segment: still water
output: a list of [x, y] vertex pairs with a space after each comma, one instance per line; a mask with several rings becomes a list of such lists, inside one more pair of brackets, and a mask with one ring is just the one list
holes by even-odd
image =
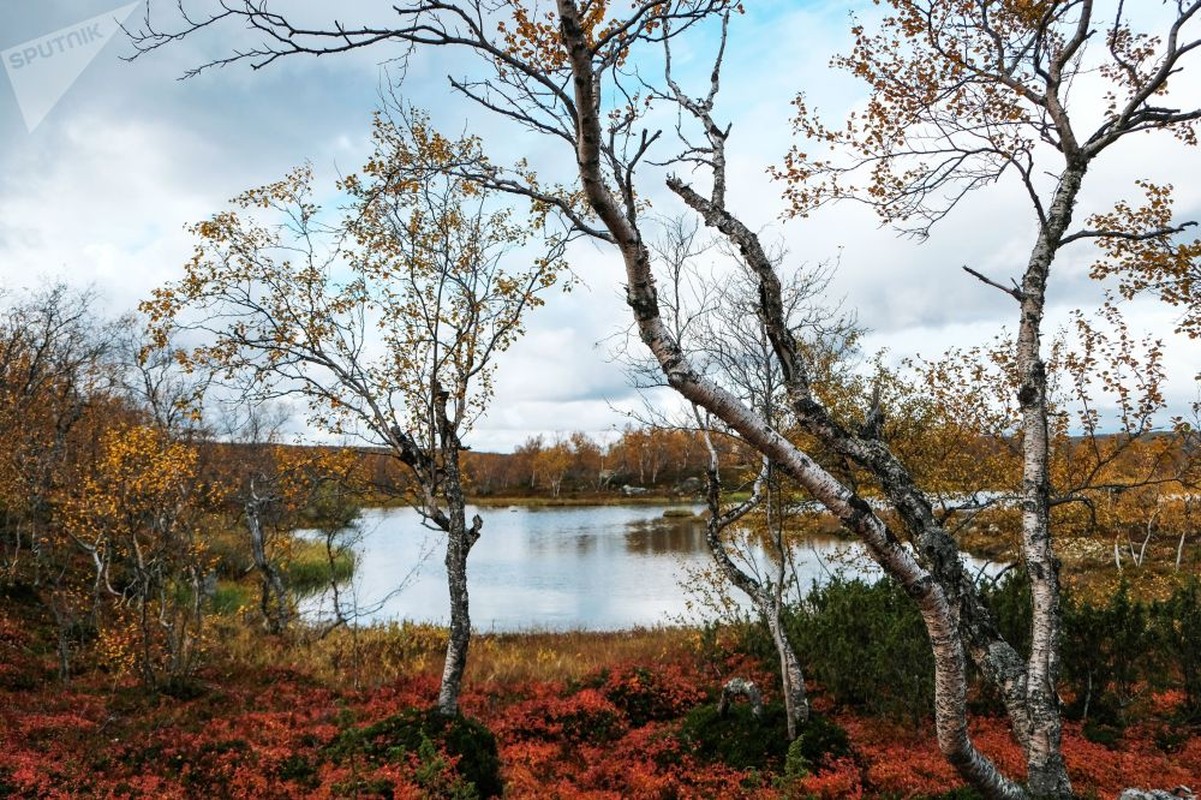
[[[640, 505], [567, 508], [469, 508], [468, 515], [479, 513], [484, 520], [483, 533], [468, 559], [469, 589], [473, 627], [483, 631], [590, 629], [605, 630], [700, 621], [705, 615], [688, 609], [698, 598], [681, 588], [690, 576], [711, 565], [700, 520], [664, 516], [665, 507]], [[358, 560], [352, 585], [341, 588], [341, 606], [361, 623], [401, 620], [446, 623], [449, 613], [442, 533], [424, 528], [417, 513], [407, 508], [365, 510], [355, 528], [340, 534], [352, 543]], [[878, 570], [864, 562], [855, 545], [835, 539], [817, 539], [794, 551], [797, 582], [805, 588], [840, 569], [847, 575], [879, 576]], [[302, 613], [312, 620], [329, 616], [331, 592], [302, 601]]]

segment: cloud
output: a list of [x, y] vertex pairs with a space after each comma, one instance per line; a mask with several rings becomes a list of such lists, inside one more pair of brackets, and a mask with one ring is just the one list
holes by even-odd
[[[183, 71], [253, 42], [256, 34], [224, 26], [127, 63], [128, 43], [112, 41], [83, 72], [32, 135], [24, 127], [15, 96], [0, 91], [0, 284], [6, 287], [36, 284], [43, 275], [98, 287], [114, 314], [128, 310], [153, 287], [179, 276], [193, 244], [182, 228], [223, 208], [228, 198], [310, 160], [322, 186], [359, 166], [370, 150], [370, 117], [380, 98], [381, 63], [401, 53], [389, 45], [326, 58], [288, 57], [260, 71], [240, 63], [180, 82]], [[730, 145], [731, 204], [752, 226], [785, 243], [792, 263], [838, 260], [841, 267], [830, 290], [874, 332], [866, 341], [903, 353], [983, 340], [1017, 319], [1013, 300], [962, 271], [965, 264], [1003, 283], [1021, 273], [1033, 241], [1033, 212], [1013, 180], [984, 190], [959, 206], [924, 244], [899, 238], [865, 208], [842, 204], [800, 221], [782, 222], [781, 188], [766, 176], [792, 143], [791, 102], [798, 91], [835, 121], [864, 98], [853, 78], [827, 69], [830, 56], [850, 43], [845, 5], [763, 0], [733, 22], [717, 113], [733, 123]], [[626, 421], [610, 405], [637, 404], [620, 365], [609, 362], [601, 342], [629, 326], [620, 260], [609, 246], [584, 244], [571, 251], [574, 267], [587, 286], [553, 298], [530, 317], [529, 335], [503, 357], [492, 411], [473, 436], [482, 448], [508, 447], [539, 431], [605, 431]], [[544, 176], [571, 174], [571, 148], [523, 130], [448, 96], [446, 74], [462, 75], [478, 65], [448, 49], [423, 53], [408, 63], [404, 99], [431, 109], [435, 122], [449, 133], [478, 133], [500, 162], [526, 154]], [[1134, 193], [1135, 176], [1177, 183], [1179, 211], [1201, 213], [1201, 183], [1181, 179], [1197, 153], [1162, 136], [1132, 138], [1104, 158], [1087, 178], [1076, 221]], [[119, 6], [110, 0], [7, 0], [1, 50]], [[1083, 243], [1063, 254], [1050, 288], [1057, 320], [1071, 307], [1095, 305], [1102, 289], [1086, 276], [1094, 251]], [[712, 36], [677, 47], [676, 67], [692, 92], [704, 90], [716, 40]], [[1175, 403], [1194, 398], [1197, 344], [1172, 338], [1170, 396]], [[393, 16], [387, 4], [356, 0], [338, 5], [337, 19], [386, 21]], [[657, 213], [669, 215], [682, 208], [647, 167], [646, 196]], [[1152, 305], [1131, 320], [1168, 336], [1174, 324], [1173, 311]], [[325, 2], [305, 0], [288, 7], [317, 25], [335, 14]], [[172, 27], [176, 5], [154, 2], [155, 24]], [[1174, 86], [1195, 101], [1201, 82]], [[1096, 88], [1085, 78], [1073, 90], [1081, 96]], [[662, 144], [654, 158], [669, 158], [675, 147]], [[865, 3], [858, 12], [866, 19], [880, 12]], [[653, 119], [669, 127], [675, 117], [665, 114]]]

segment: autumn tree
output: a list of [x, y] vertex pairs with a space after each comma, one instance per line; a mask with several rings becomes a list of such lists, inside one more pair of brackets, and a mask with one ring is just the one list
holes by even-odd
[[168, 357], [143, 351], [131, 317], [109, 322], [94, 313], [95, 296], [55, 286], [25, 297], [11, 308], [3, 335], [3, 389], [0, 407], [8, 440], [2, 465], [6, 578], [29, 583], [54, 615], [59, 628], [59, 671], [65, 680], [70, 674], [73, 653], [86, 639], [100, 642], [100, 654], [111, 668], [135, 668], [148, 686], [158, 686], [164, 678], [185, 677], [197, 663], [209, 571], [200, 532], [207, 503], [199, 474], [198, 427], [190, 406], [203, 386], [179, 372]]
[[48, 555], [49, 545], [44, 525], [53, 505], [72, 443], [72, 429], [86, 417], [90, 405], [101, 395], [113, 391], [116, 376], [112, 366], [117, 345], [113, 329], [99, 319], [92, 308], [95, 298], [90, 292], [77, 293], [60, 284], [22, 297], [13, 297], [0, 322], [0, 419], [8, 437], [0, 464], [0, 495], [3, 499], [3, 568], [11, 576], [27, 562], [32, 569], [25, 574], [36, 583], [40, 577], [36, 561], [39, 555]]
[[[253, 377], [252, 390], [259, 398], [293, 396], [307, 404], [309, 422], [321, 430], [387, 447], [412, 473], [416, 489], [413, 504], [424, 520], [446, 534], [446, 561], [451, 601], [450, 635], [438, 703], [443, 714], [455, 715], [470, 635], [466, 558], [482, 532], [482, 518], [467, 519], [461, 465], [463, 438], [491, 400], [496, 356], [520, 336], [525, 315], [555, 282], [562, 268], [554, 241], [543, 248], [539, 220], [497, 205], [491, 195], [449, 173], [446, 165], [479, 159], [479, 140], [469, 137], [452, 142], [433, 132], [419, 113], [402, 110], [376, 118], [375, 152], [360, 174], [343, 179], [341, 187], [354, 201], [342, 218], [327, 222], [314, 198], [310, 170], [298, 169], [283, 180], [240, 195], [230, 209], [192, 227], [199, 244], [183, 278], [158, 290], [144, 306], [157, 331], [176, 324], [207, 338], [188, 354], [190, 364]], [[254, 219], [258, 208], [271, 212], [266, 222]]]
[[[1103, 13], [1089, 0], [1032, 3], [1013, 0], [888, 0], [881, 34], [858, 28], [856, 48], [841, 63], [870, 84], [866, 123], [855, 119], [845, 134], [817, 123], [801, 104], [799, 130], [837, 148], [834, 156], [813, 158], [799, 149], [782, 169], [799, 213], [861, 187], [889, 221], [916, 222], [919, 231], [945, 216], [963, 194], [1004, 175], [1015, 174], [1030, 199], [1038, 231], [1018, 286], [978, 274], [1018, 304], [1019, 326], [1015, 356], [1023, 436], [1022, 559], [1035, 584], [1034, 645], [1026, 658], [1001, 636], [928, 496], [883, 436], [868, 397], [855, 409], [832, 409], [816, 390], [810, 365], [783, 312], [780, 277], [759, 236], [727, 206], [727, 141], [733, 130], [717, 116], [722, 57], [732, 4], [718, 0], [647, 0], [618, 8], [605, 3], [556, 0], [551, 12], [515, 1], [496, 9], [486, 4], [416, 0], [396, 5], [393, 25], [381, 29], [341, 22], [322, 28], [300, 27], [260, 3], [227, 3], [215, 16], [187, 23], [184, 32], [143, 31], [137, 43], [149, 50], [224, 21], [242, 22], [270, 36], [213, 64], [247, 60], [259, 67], [289, 55], [338, 52], [388, 41], [415, 47], [458, 46], [479, 56], [480, 73], [450, 83], [467, 98], [557, 145], [575, 165], [579, 180], [565, 189], [547, 185], [527, 170], [504, 171], [485, 161], [455, 165], [456, 175], [533, 199], [580, 232], [612, 247], [624, 264], [626, 296], [639, 334], [674, 391], [715, 417], [826, 507], [914, 601], [927, 630], [935, 662], [935, 724], [939, 747], [964, 778], [990, 797], [1067, 796], [1072, 791], [1062, 756], [1056, 690], [1059, 593], [1050, 524], [1046, 367], [1040, 347], [1048, 277], [1059, 250], [1080, 239], [1162, 241], [1178, 227], [1071, 228], [1074, 206], [1091, 165], [1115, 143], [1134, 133], [1165, 129], [1189, 141], [1198, 111], [1165, 105], [1167, 87], [1197, 43], [1186, 32], [1201, 4], [1179, 0], [1162, 5], [1165, 21], [1159, 39], [1132, 28], [1130, 4], [1115, 3]], [[735, 250], [757, 280], [757, 313], [769, 338], [795, 429], [782, 430], [702, 370], [665, 322], [648, 242], [654, 223], [645, 204], [647, 182], [660, 179], [654, 164], [687, 167], [689, 178], [668, 174], [666, 187]], [[974, 744], [967, 728], [967, 655], [999, 690], [1026, 758], [1026, 786], [1002, 772]], [[716, 27], [717, 53], [708, 82], [692, 94], [672, 70], [671, 43], [710, 22]], [[853, 486], [801, 445], [796, 430], [868, 477], [893, 511], [886, 520]], [[1106, 77], [1099, 120], [1078, 120], [1068, 89], [1085, 69]], [[678, 112], [677, 136], [666, 135], [648, 114], [658, 105]]]
[[538, 451], [534, 458], [534, 471], [545, 480], [554, 498], [559, 496], [563, 481], [572, 465], [573, 454], [569, 443], [557, 435], [552, 442]]
[[[1016, 302], [1018, 326], [1013, 358], [1022, 423], [1022, 559], [1033, 585], [1032, 647], [1021, 674], [1023, 687], [1008, 697], [1017, 735], [1026, 751], [1031, 791], [1039, 795], [1069, 795], [1070, 783], [1059, 750], [1060, 727], [1056, 686], [1060, 630], [1059, 581], [1051, 527], [1050, 441], [1046, 355], [1041, 346], [1049, 277], [1060, 250], [1077, 241], [1095, 240], [1118, 256], [1130, 249], [1162, 264], [1188, 256], [1172, 243], [1182, 227], [1173, 220], [1162, 189], [1147, 183], [1150, 204], [1137, 212], [1121, 201], [1113, 213], [1095, 212], [1083, 226], [1072, 228], [1073, 215], [1087, 174], [1101, 156], [1131, 134], [1160, 130], [1192, 144], [1201, 109], [1172, 107], [1168, 82], [1200, 42], [1189, 38], [1190, 25], [1201, 3], [1166, 3], [1162, 14], [1137, 15], [1122, 3], [1104, 11], [1091, 1], [1044, 3], [892, 1], [878, 34], [857, 25], [854, 50], [834, 63], [866, 81], [871, 92], [866, 111], [840, 128], [828, 127], [798, 98], [797, 130], [806, 141], [791, 152], [780, 175], [787, 181], [794, 211], [802, 215], [831, 200], [854, 197], [870, 204], [885, 220], [924, 236], [970, 192], [1012, 174], [1026, 193], [1037, 229], [1024, 272], [1010, 284], [967, 267], [969, 272]], [[1070, 91], [1087, 69], [1099, 72], [1106, 84], [1095, 99], [1105, 110], [1093, 120], [1079, 89]], [[831, 144], [831, 154], [807, 152]], [[1161, 23], [1160, 34], [1147, 28]]]
[[539, 434], [528, 437], [515, 448], [513, 454], [514, 468], [521, 484], [526, 485], [530, 488], [537, 488], [540, 473], [538, 463], [542, 452], [545, 448], [543, 435]]
[[[269, 603], [282, 601], [278, 586], [273, 586], [280, 562], [286, 562], [297, 528], [314, 529], [321, 534], [331, 614], [317, 629], [319, 638], [353, 621], [355, 610], [343, 601], [343, 578], [338, 565], [348, 559], [353, 567], [354, 525], [359, 517], [365, 488], [374, 484], [366, 474], [363, 451], [348, 447], [300, 447], [275, 444], [269, 450], [274, 472], [261, 474], [263, 482], [253, 487], [254, 495], [242, 495], [248, 525], [256, 520], [252, 515], [257, 510], [246, 503], [259, 505], [257, 521], [263, 529], [250, 533], [262, 535], [263, 554], [254, 554], [261, 575], [264, 579], [262, 601]], [[417, 567], [413, 566], [392, 591], [399, 592]], [[267, 605], [264, 614], [270, 631], [272, 624], [269, 614], [284, 611]], [[368, 454], [368, 462], [375, 460], [375, 454]], [[274, 552], [266, 552], [270, 544]]]
[[[1061, 544], [1095, 551], [1097, 540], [1126, 536], [1131, 526], [1148, 533], [1159, 508], [1194, 485], [1200, 468], [1195, 451], [1196, 433], [1183, 417], [1161, 424], [1168, 407], [1163, 392], [1166, 376], [1162, 341], [1152, 335], [1136, 336], [1128, 327], [1117, 305], [1106, 303], [1094, 315], [1074, 312], [1071, 324], [1054, 332], [1046, 349], [1048, 382], [1049, 478], [1056, 535]], [[1003, 331], [987, 343], [952, 349], [936, 357], [910, 359], [892, 375], [883, 399], [889, 439], [898, 455], [906, 460], [952, 530], [969, 532], [983, 526], [996, 531], [991, 545], [1007, 543], [1008, 529], [1017, 529], [1022, 485], [1021, 413], [1016, 398], [1018, 382], [1012, 334]]]
[[[1191, 339], [1201, 338], [1201, 238], [1190, 239], [1183, 235], [1133, 236], [1100, 236], [1101, 257], [1092, 265], [1091, 276], [1101, 279], [1116, 276], [1120, 293], [1128, 299], [1140, 294], [1152, 294], [1168, 304], [1181, 309], [1176, 332], [1185, 334]], [[1134, 231], [1182, 231], [1193, 224], [1175, 225], [1173, 187], [1169, 184], [1158, 184], [1141, 179], [1137, 184], [1146, 197], [1142, 203], [1119, 201], [1112, 211], [1095, 214], [1088, 222], [1099, 230]]]
[[203, 408], [205, 399], [214, 378], [212, 372], [185, 367], [181, 360], [183, 352], [171, 331], [164, 330], [157, 341], [152, 341], [146, 326], [146, 321], [131, 314], [121, 321], [122, 330], [118, 339], [118, 352], [122, 393], [131, 406], [138, 409], [148, 417], [148, 422], [180, 439], [197, 440], [209, 437], [211, 433], [204, 427]]
[[246, 529], [252, 562], [260, 580], [260, 611], [265, 629], [274, 635], [283, 632], [291, 622], [293, 611], [284, 576], [274, 552], [277, 526], [294, 522], [288, 515], [287, 493], [284, 481], [286, 469], [280, 463], [285, 452], [278, 445], [279, 429], [288, 416], [280, 407], [259, 406], [233, 410], [224, 421], [227, 458], [220, 458], [213, 471], [226, 490], [229, 517], [240, 518]]
[[607, 450], [581, 430], [570, 433], [569, 440], [573, 463], [573, 470], [579, 485], [598, 491], [603, 487]]
[[147, 687], [159, 687], [165, 679], [185, 679], [196, 666], [203, 647], [203, 623], [207, 579], [212, 570], [204, 535], [205, 514], [218, 490], [200, 482], [199, 454], [195, 445], [171, 439], [163, 429], [145, 424], [114, 425], [102, 435], [98, 456], [66, 510], [65, 519], [69, 531], [97, 560], [97, 582], [120, 601], [112, 611], [114, 618], [101, 630], [107, 657], [115, 665], [136, 669]]
[[75, 291], [61, 284], [7, 297], [8, 307], [0, 318], [0, 428], [5, 434], [0, 461], [0, 580], [30, 587], [54, 617], [57, 629], [60, 678], [69, 679], [73, 651], [95, 626], [100, 589], [87, 575], [95, 559], [71, 539], [62, 523], [63, 503], [88, 465], [95, 442], [107, 424], [117, 424], [131, 412], [120, 398], [119, 339], [116, 325], [98, 316], [92, 291]]

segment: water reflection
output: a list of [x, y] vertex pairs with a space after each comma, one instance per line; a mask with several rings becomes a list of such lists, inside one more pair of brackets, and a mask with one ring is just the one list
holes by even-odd
[[680, 554], [685, 555], [706, 551], [704, 521], [698, 517], [661, 517], [636, 521], [626, 524], [625, 545], [627, 553], [635, 554], [656, 555]]
[[[470, 509], [484, 519], [483, 534], [469, 559], [469, 587], [473, 624], [480, 630], [571, 629], [611, 630], [684, 621], [688, 601], [680, 583], [711, 564], [703, 522], [697, 518], [665, 517], [663, 506], [607, 506], [582, 508], [530, 508]], [[449, 617], [442, 534], [424, 528], [412, 509], [370, 509], [359, 522], [358, 564], [353, 582], [344, 592], [360, 622], [404, 619], [445, 623]], [[873, 565], [867, 565], [856, 546], [834, 540], [814, 540], [796, 551], [796, 576], [803, 588], [840, 568], [849, 574], [878, 575]], [[302, 612], [311, 619], [330, 614], [330, 596], [317, 596], [302, 602]]]

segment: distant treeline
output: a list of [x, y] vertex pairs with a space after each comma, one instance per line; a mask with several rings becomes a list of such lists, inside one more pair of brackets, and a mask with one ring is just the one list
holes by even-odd
[[[474, 497], [521, 496], [549, 496], [652, 492], [657, 494], [696, 495], [703, 491], [705, 470], [709, 456], [701, 434], [689, 430], [626, 427], [615, 441], [605, 444], [580, 431], [565, 435], [538, 435], [529, 437], [511, 453], [466, 451], [463, 457], [467, 491]], [[371, 489], [383, 498], [404, 495], [409, 480], [406, 468], [384, 450], [360, 449], [363, 475]], [[714, 443], [726, 464], [731, 464], [730, 478], [737, 477], [739, 463], [754, 464], [754, 460], [740, 452], [736, 442], [716, 438]]]

